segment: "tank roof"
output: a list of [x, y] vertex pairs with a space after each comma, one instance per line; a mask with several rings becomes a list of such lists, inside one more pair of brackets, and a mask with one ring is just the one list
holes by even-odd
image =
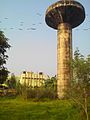
[[61, 23], [66, 23], [70, 24], [72, 28], [74, 28], [81, 24], [84, 20], [85, 18], [85, 12], [84, 8], [79, 2], [71, 0], [61, 0], [57, 2], [48, 7], [47, 12], [46, 10], [45, 20], [48, 26], [49, 26], [55, 29], [58, 29], [58, 25]]

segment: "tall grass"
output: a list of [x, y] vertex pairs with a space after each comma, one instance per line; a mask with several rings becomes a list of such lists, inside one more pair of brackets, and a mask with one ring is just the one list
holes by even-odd
[[[26, 101], [20, 98], [13, 99], [9, 98], [1, 98], [0, 101], [0, 120], [81, 120], [80, 117], [78, 109], [76, 109], [71, 103], [70, 105], [70, 101], [62, 100], [56, 100], [41, 102], [42, 101], [38, 102], [34, 102], [30, 101], [31, 100]], [[82, 120], [84, 120], [83, 118]]]
[[52, 99], [56, 99], [57, 96], [55, 91], [51, 88], [39, 87], [41, 88], [35, 87], [37, 88], [32, 88], [24, 86], [20, 86], [17, 92], [19, 94], [16, 94], [24, 99], [32, 99], [32, 98], [37, 100], [41, 100], [47, 98]]

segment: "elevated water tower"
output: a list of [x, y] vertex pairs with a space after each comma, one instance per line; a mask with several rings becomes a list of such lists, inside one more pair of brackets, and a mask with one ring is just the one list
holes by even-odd
[[63, 99], [65, 95], [65, 91], [70, 83], [70, 82], [72, 75], [72, 71], [71, 71], [69, 63], [72, 58], [72, 29], [78, 26], [84, 21], [85, 17], [85, 12], [84, 8], [79, 2], [72, 0], [61, 0], [57, 2], [48, 7], [47, 12], [46, 10], [45, 20], [48, 26], [49, 26], [57, 30], [57, 61], [57, 92], [58, 98]]

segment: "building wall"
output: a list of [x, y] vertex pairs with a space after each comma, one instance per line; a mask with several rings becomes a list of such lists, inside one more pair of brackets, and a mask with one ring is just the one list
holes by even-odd
[[23, 72], [21, 75], [20, 79], [20, 83], [23, 85], [34, 87], [37, 87], [35, 86], [39, 87], [43, 85], [46, 79], [50, 78], [49, 77], [41, 72], [37, 73], [24, 71]]

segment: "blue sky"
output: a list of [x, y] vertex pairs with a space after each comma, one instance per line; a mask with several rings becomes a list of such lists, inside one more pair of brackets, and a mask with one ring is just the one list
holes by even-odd
[[[7, 63], [7, 67], [10, 71], [10, 72], [15, 74], [18, 75], [24, 70], [38, 72], [42, 71], [47, 74], [52, 76], [56, 74], [56, 59], [57, 53], [56, 55], [57, 45], [57, 31], [47, 26], [45, 22], [45, 12], [48, 6], [57, 1], [58, 0], [0, 0], [0, 29], [4, 31], [4, 33], [9, 40], [9, 44], [12, 46], [10, 50], [8, 50], [9, 59], [8, 59]], [[90, 54], [90, 40], [89, 36], [90, 32], [90, 22], [90, 0], [77, 0], [81, 3], [82, 3], [85, 8], [86, 14], [86, 18], [83, 24], [73, 30], [73, 51], [75, 51], [76, 47], [78, 47], [81, 53], [85, 55], [85, 56], [89, 54]]]

